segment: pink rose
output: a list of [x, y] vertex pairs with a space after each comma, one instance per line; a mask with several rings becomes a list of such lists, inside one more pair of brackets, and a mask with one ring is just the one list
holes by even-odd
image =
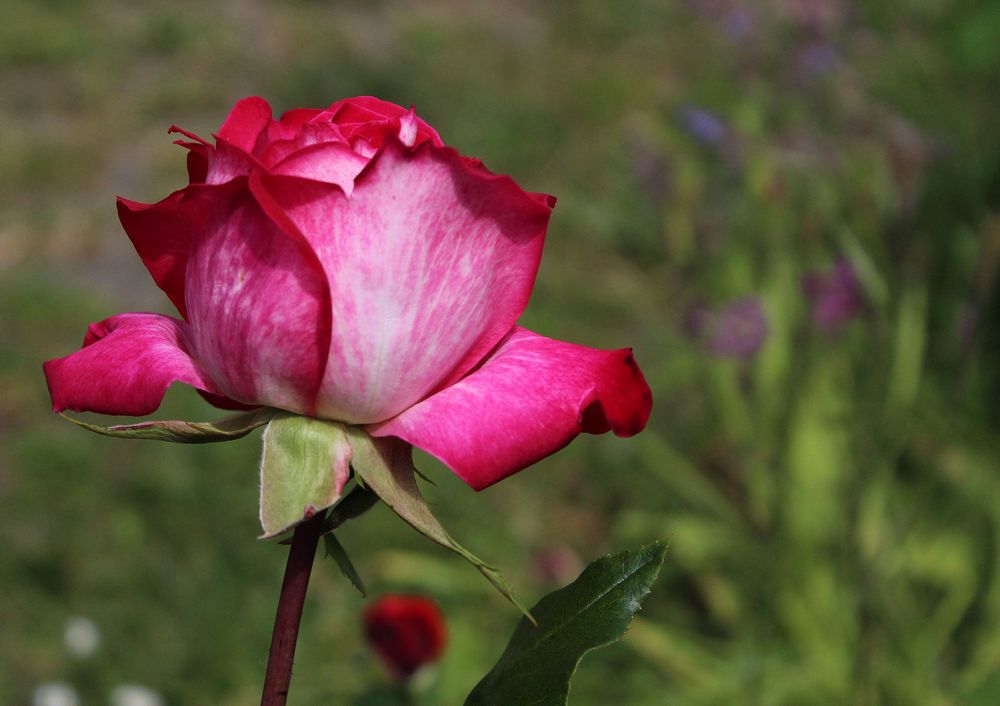
[[443, 144], [437, 133], [410, 110], [368, 96], [337, 101], [326, 109], [295, 109], [274, 120], [266, 101], [255, 97], [239, 101], [221, 127], [213, 145], [176, 127], [188, 152], [189, 185], [153, 205], [118, 199], [120, 221], [153, 278], [178, 309], [181, 319], [150, 313], [124, 313], [90, 326], [81, 351], [44, 364], [54, 409], [133, 415], [151, 414], [174, 381], [193, 385], [218, 407], [268, 406], [364, 427], [372, 436], [396, 436], [437, 456], [475, 489], [483, 488], [560, 449], [581, 432], [632, 435], [644, 428], [651, 406], [651, 393], [629, 350], [597, 350], [546, 338], [515, 325], [531, 294], [554, 197], [523, 191], [510, 177], [497, 175]]

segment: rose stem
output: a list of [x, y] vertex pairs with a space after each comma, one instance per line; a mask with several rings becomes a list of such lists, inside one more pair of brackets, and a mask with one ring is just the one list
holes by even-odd
[[324, 513], [318, 513], [313, 518], [297, 526], [293, 534], [277, 608], [261, 702], [261, 706], [282, 706], [286, 704], [291, 677], [292, 665], [305, 597], [318, 542], [323, 526]]

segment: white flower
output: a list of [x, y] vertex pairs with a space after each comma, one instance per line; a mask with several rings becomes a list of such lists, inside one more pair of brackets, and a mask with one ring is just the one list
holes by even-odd
[[37, 686], [32, 695], [31, 706], [80, 706], [80, 700], [78, 694], [72, 686], [66, 683], [60, 682], [47, 682]]
[[111, 706], [165, 706], [165, 702], [162, 696], [156, 692], [144, 686], [133, 684], [122, 684], [113, 689], [110, 696], [110, 702]]
[[101, 641], [101, 634], [94, 622], [88, 618], [75, 615], [67, 620], [64, 631], [64, 643], [67, 649], [73, 656], [81, 658], [91, 655], [98, 647]]

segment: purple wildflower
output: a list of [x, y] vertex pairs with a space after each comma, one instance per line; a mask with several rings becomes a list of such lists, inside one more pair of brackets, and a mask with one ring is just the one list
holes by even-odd
[[726, 125], [715, 113], [694, 105], [688, 105], [681, 108], [677, 114], [678, 120], [682, 128], [699, 142], [704, 145], [714, 147], [722, 143], [728, 132]]
[[710, 351], [716, 355], [724, 357], [735, 357], [747, 360], [753, 358], [762, 346], [768, 336], [768, 325], [761, 299], [756, 296], [747, 296], [736, 300], [715, 311], [711, 317], [708, 335], [708, 346]]
[[858, 316], [863, 312], [865, 305], [864, 297], [853, 267], [847, 259], [840, 259], [831, 270], [808, 273], [802, 280], [803, 291], [811, 303], [811, 320], [814, 327], [826, 334], [835, 334], [850, 320]]
[[840, 53], [832, 45], [822, 42], [816, 42], [808, 45], [799, 52], [795, 62], [798, 75], [804, 81], [814, 80], [834, 72], [839, 66], [841, 62]]
[[768, 332], [767, 320], [760, 297], [750, 295], [732, 301], [722, 306], [712, 309], [701, 303], [694, 305], [685, 317], [683, 323], [683, 330], [691, 337], [701, 341], [712, 354], [722, 357], [734, 357], [749, 360], [757, 353], [767, 338]]
[[721, 26], [726, 36], [731, 40], [736, 42], [748, 39], [754, 34], [754, 23], [752, 17], [746, 9], [741, 7], [735, 7], [724, 14], [721, 18]]

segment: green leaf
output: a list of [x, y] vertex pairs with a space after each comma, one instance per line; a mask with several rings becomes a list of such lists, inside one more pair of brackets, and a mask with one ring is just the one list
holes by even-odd
[[255, 429], [268, 423], [277, 412], [272, 408], [260, 408], [238, 414], [213, 422], [191, 422], [179, 420], [155, 420], [126, 425], [104, 426], [85, 422], [65, 414], [59, 415], [67, 420], [89, 431], [111, 437], [131, 439], [146, 439], [180, 443], [209, 443], [235, 440], [243, 437]]
[[327, 557], [334, 559], [338, 565], [342, 573], [363, 596], [367, 596], [367, 591], [364, 583], [353, 564], [346, 551], [333, 532], [330, 532], [324, 535], [324, 542]]
[[359, 428], [349, 426], [347, 430], [353, 450], [352, 467], [361, 480], [383, 500], [400, 517], [428, 538], [461, 556], [474, 565], [491, 584], [529, 619], [533, 621], [531, 614], [517, 599], [496, 568], [485, 563], [462, 546], [451, 537], [431, 512], [417, 485], [412, 460], [412, 446], [393, 437], [373, 438]]
[[600, 559], [590, 564], [573, 583], [544, 597], [532, 610], [538, 621], [537, 628], [522, 618], [496, 666], [476, 685], [464, 706], [566, 706], [569, 690], [569, 682], [582, 656], [590, 650], [612, 643], [623, 635], [659, 573], [667, 548], [664, 542], [656, 542], [637, 551], [628, 551]]
[[342, 525], [349, 520], [357, 518], [372, 508], [379, 500], [378, 495], [369, 489], [358, 484], [332, 508], [327, 518], [324, 531], [332, 531]]
[[260, 519], [264, 533], [260, 538], [265, 539], [277, 536], [335, 503], [340, 497], [350, 473], [351, 447], [344, 425], [314, 418], [280, 414], [270, 422], [264, 432], [261, 469]]

